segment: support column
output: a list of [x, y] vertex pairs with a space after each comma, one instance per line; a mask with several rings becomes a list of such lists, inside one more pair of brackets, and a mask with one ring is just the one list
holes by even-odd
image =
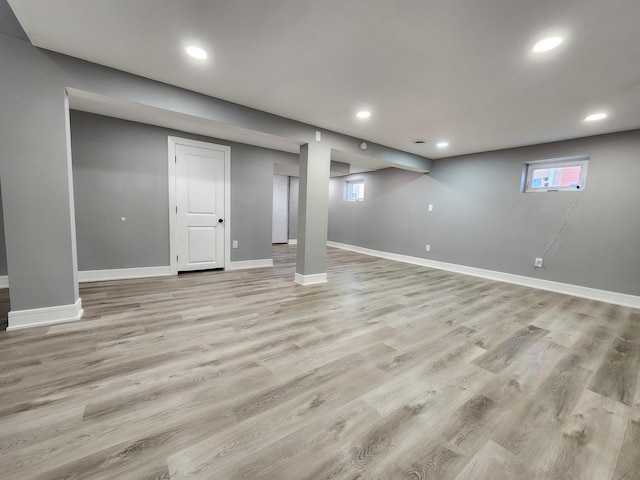
[[0, 81], [3, 93], [0, 97], [0, 176], [2, 180], [3, 208], [11, 309], [8, 316], [8, 330], [51, 324], [79, 319], [82, 315], [82, 306], [78, 291], [72, 175], [69, 138], [68, 112], [65, 91], [57, 75], [59, 71], [46, 60], [45, 53], [32, 47], [26, 42], [6, 38], [0, 35], [0, 62], [3, 66]]
[[331, 150], [329, 145], [318, 142], [314, 142], [301, 146], [300, 154], [300, 165], [298, 229], [297, 256], [295, 282], [301, 285], [308, 285], [327, 282], [326, 263], [328, 220], [328, 205]]

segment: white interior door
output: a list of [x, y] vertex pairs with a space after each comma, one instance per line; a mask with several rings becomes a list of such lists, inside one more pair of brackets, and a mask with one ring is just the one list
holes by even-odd
[[273, 205], [272, 228], [272, 243], [288, 243], [288, 221], [289, 177], [281, 175], [274, 175], [273, 184]]
[[176, 182], [176, 223], [177, 267], [178, 271], [183, 271], [224, 268], [225, 226], [224, 212], [225, 192], [225, 151], [212, 149], [177, 144], [175, 152]]

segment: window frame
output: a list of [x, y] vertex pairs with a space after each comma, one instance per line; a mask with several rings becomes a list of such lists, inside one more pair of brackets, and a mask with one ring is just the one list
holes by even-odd
[[[364, 202], [364, 197], [365, 183], [364, 179], [358, 179], [356, 180], [347, 180], [345, 187], [345, 200], [348, 202]], [[354, 185], [362, 185], [362, 198], [351, 198], [351, 187]]]
[[[521, 193], [541, 193], [567, 191], [575, 192], [579, 192], [584, 190], [586, 186], [587, 173], [588, 169], [588, 165], [590, 157], [585, 155], [547, 159], [525, 162], [525, 166], [522, 177]], [[550, 168], [569, 167], [572, 166], [581, 166], [580, 179], [579, 185], [567, 187], [543, 187], [535, 188], [531, 187], [531, 183], [533, 171], [539, 169]]]

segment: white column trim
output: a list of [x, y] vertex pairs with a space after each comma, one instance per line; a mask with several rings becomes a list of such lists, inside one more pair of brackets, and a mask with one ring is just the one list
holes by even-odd
[[318, 284], [327, 283], [327, 273], [312, 274], [306, 275], [295, 273], [294, 282], [300, 285], [305, 286], [313, 285]]
[[82, 302], [80, 297], [74, 304], [25, 310], [11, 311], [8, 314], [8, 324], [7, 331], [11, 331], [21, 329], [62, 323], [79, 320], [83, 316]]
[[67, 164], [67, 175], [69, 198], [70, 226], [71, 237], [72, 269], [73, 279], [74, 297], [79, 298], [78, 262], [77, 255], [77, 234], [76, 229], [75, 206], [72, 154], [71, 137], [70, 109], [69, 104], [69, 92], [65, 89], [64, 101], [65, 105], [65, 121]]
[[356, 252], [368, 255], [452, 272], [467, 275], [549, 291], [633, 308], [640, 308], [640, 296], [626, 294], [576, 285], [535, 278], [455, 264], [370, 249], [358, 246], [329, 241], [328, 246]]

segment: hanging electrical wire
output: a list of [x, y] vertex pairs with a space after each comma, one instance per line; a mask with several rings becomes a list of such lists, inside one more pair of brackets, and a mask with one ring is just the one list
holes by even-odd
[[568, 212], [563, 222], [557, 231], [554, 237], [544, 250], [540, 257], [540, 258], [544, 258], [553, 245], [556, 243], [565, 227], [566, 227], [571, 216], [581, 196], [582, 195], [578, 194], [575, 199]]

